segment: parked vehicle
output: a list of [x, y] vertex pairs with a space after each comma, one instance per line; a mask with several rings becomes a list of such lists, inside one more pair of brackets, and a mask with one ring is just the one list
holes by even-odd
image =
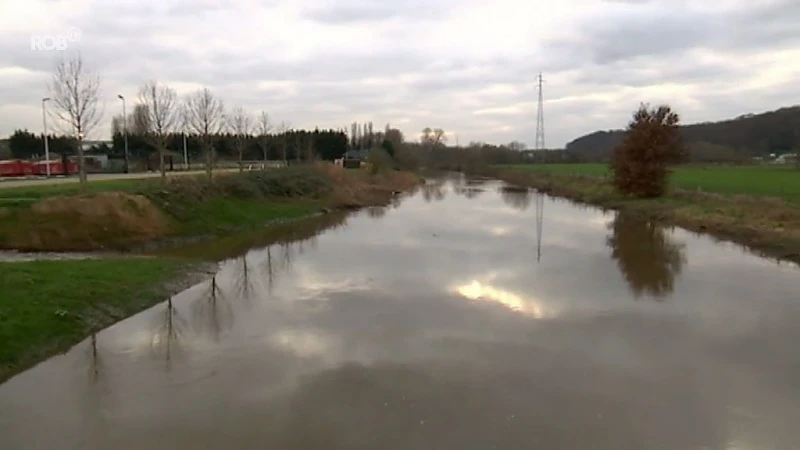
[[4, 160], [0, 161], [0, 177], [12, 177], [35, 176], [47, 175], [47, 166], [49, 163], [51, 175], [62, 175], [66, 173], [77, 173], [77, 164], [72, 161], [68, 161], [65, 173], [64, 163], [60, 160], [41, 161], [33, 162], [25, 160], [17, 160]]

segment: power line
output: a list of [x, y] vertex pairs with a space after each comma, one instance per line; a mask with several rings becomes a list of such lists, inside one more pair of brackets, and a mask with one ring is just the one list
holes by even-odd
[[543, 93], [542, 86], [544, 81], [540, 72], [538, 78], [538, 101], [537, 120], [536, 139], [534, 148], [537, 150], [545, 150], [544, 118], [543, 107]]

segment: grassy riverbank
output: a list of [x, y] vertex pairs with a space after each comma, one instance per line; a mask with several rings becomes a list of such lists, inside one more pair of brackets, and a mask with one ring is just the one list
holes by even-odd
[[[687, 165], [675, 167], [670, 179], [671, 187], [684, 190], [727, 195], [743, 195], [777, 197], [793, 202], [800, 203], [800, 171], [789, 165]], [[565, 163], [563, 164], [525, 164], [502, 166], [503, 167], [544, 174], [590, 176], [605, 178], [610, 177], [610, 170], [608, 164], [592, 163]]]
[[0, 263], [2, 286], [0, 295], [0, 382], [45, 358], [69, 348], [91, 334], [135, 313], [166, 299], [171, 295], [204, 276], [201, 265], [184, 260], [165, 258], [104, 258], [104, 259], [9, 262]]
[[641, 214], [669, 225], [675, 225], [694, 231], [708, 233], [722, 239], [740, 243], [768, 256], [800, 262], [800, 210], [796, 202], [776, 196], [762, 195], [750, 195], [698, 192], [694, 190], [672, 189], [667, 196], [656, 199], [640, 199], [622, 196], [614, 191], [607, 178], [559, 171], [547, 171], [522, 167], [495, 167], [472, 170], [477, 174], [494, 177], [515, 184], [536, 188], [554, 195], [597, 206]]
[[86, 193], [64, 190], [63, 186], [43, 186], [3, 189], [0, 193], [0, 200], [6, 200], [0, 209], [0, 249], [12, 249], [28, 251], [61, 251], [128, 250], [145, 244], [177, 237], [201, 237], [259, 228], [270, 222], [310, 215], [323, 209], [338, 209], [383, 204], [390, 200], [394, 192], [407, 190], [418, 183], [418, 177], [409, 173], [390, 171], [372, 174], [362, 170], [346, 170], [327, 164], [240, 173], [219, 174], [212, 182], [203, 177], [175, 177], [166, 184], [151, 180], [90, 184], [91, 189]]

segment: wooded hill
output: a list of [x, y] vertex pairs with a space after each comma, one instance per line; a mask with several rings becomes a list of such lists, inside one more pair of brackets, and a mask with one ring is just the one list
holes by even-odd
[[[745, 159], [756, 156], [765, 156], [772, 153], [781, 154], [795, 151], [800, 148], [800, 106], [793, 106], [759, 114], [746, 114], [730, 120], [685, 125], [681, 127], [682, 136], [687, 144], [692, 161], [717, 161]], [[608, 161], [614, 148], [620, 141], [625, 131], [621, 130], [599, 131], [578, 138], [568, 143], [565, 149], [582, 160], [593, 161]]]

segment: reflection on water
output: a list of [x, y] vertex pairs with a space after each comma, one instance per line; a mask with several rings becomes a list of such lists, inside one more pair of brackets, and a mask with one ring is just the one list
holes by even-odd
[[98, 352], [97, 343], [97, 336], [94, 332], [90, 337], [90, 342], [91, 344], [87, 352], [87, 358], [89, 361], [89, 376], [91, 384], [96, 384], [100, 378], [103, 366], [103, 361]]
[[[665, 230], [625, 214], [614, 215], [531, 192], [512, 192], [496, 182], [451, 175], [425, 184], [414, 196], [397, 198], [390, 207], [336, 215], [192, 246], [176, 252], [220, 261], [216, 276], [89, 338], [72, 349], [0, 385], [0, 449], [9, 450], [36, 448], [99, 449], [249, 448], [306, 449], [434, 449], [503, 448], [692, 449], [793, 448], [800, 439], [795, 423], [800, 419], [800, 357], [794, 345], [800, 338], [796, 267], [780, 266], [680, 230]], [[670, 301], [634, 302], [640, 294]]]
[[517, 210], [524, 211], [529, 207], [532, 195], [532, 191], [525, 187], [509, 186], [502, 186], [499, 190], [504, 203]]
[[540, 319], [544, 317], [544, 313], [541, 305], [532, 300], [524, 299], [518, 295], [512, 292], [497, 288], [488, 284], [483, 284], [477, 280], [472, 280], [470, 283], [458, 286], [453, 289], [457, 294], [469, 299], [489, 301], [498, 303], [514, 311], [528, 315], [534, 318]]
[[537, 263], [541, 261], [541, 247], [544, 217], [544, 206], [545, 194], [525, 187], [509, 185], [503, 185], [498, 189], [505, 204], [519, 211], [524, 211], [528, 209], [533, 198], [535, 202], [536, 220]]
[[219, 341], [222, 334], [230, 330], [234, 323], [234, 310], [230, 303], [230, 297], [223, 294], [214, 277], [207, 283], [208, 287], [193, 303], [194, 323], [198, 332], [209, 337], [215, 341]]
[[243, 255], [235, 260], [234, 266], [236, 269], [234, 276], [234, 282], [235, 292], [238, 298], [242, 299], [245, 303], [249, 303], [254, 296], [255, 292], [258, 288], [259, 279], [255, 277], [251, 273], [247, 255]]
[[167, 302], [163, 305], [161, 313], [154, 316], [152, 335], [150, 341], [150, 346], [153, 356], [158, 359], [164, 358], [166, 371], [170, 369], [174, 353], [180, 350], [180, 343], [183, 336], [185, 335], [188, 324], [173, 305], [172, 297], [170, 297]]
[[482, 187], [484, 182], [480, 180], [471, 179], [465, 176], [459, 174], [455, 176], [448, 177], [448, 181], [450, 181], [452, 188], [452, 190], [456, 195], [463, 196], [469, 199], [473, 199], [477, 197], [486, 190]]
[[426, 180], [426, 182], [422, 184], [420, 188], [422, 192], [422, 196], [426, 202], [437, 201], [441, 201], [445, 199], [446, 192], [445, 188], [445, 179], [435, 179], [431, 180]]
[[543, 234], [544, 212], [544, 207], [545, 193], [537, 192], [535, 197], [536, 205], [536, 222], [537, 244], [537, 262], [541, 262], [541, 247]]
[[661, 227], [650, 220], [623, 212], [619, 212], [610, 227], [612, 233], [606, 241], [611, 250], [611, 255], [636, 298], [646, 294], [658, 299], [662, 299], [673, 292], [675, 280], [679, 275], [685, 262], [684, 245], [672, 241]]
[[349, 214], [348, 212], [334, 212], [299, 221], [291, 221], [271, 226], [265, 229], [242, 233], [227, 237], [213, 239], [179, 247], [166, 249], [160, 252], [167, 256], [196, 257], [218, 260], [240, 256], [255, 248], [277, 244], [299, 242], [314, 238], [318, 234], [326, 230], [339, 228], [346, 225]]
[[383, 217], [386, 213], [387, 208], [383, 206], [374, 206], [370, 207], [367, 207], [366, 209], [368, 216], [372, 218], [379, 219]]

